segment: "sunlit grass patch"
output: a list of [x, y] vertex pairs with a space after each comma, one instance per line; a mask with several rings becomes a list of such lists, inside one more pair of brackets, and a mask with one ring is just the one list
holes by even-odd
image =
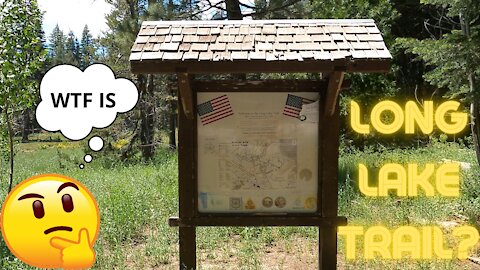
[[[101, 213], [101, 230], [96, 245], [97, 259], [94, 269], [178, 269], [178, 229], [168, 227], [168, 217], [178, 215], [177, 182], [177, 157], [169, 150], [161, 149], [151, 163], [138, 162], [127, 164], [119, 162], [107, 164], [107, 160], [93, 152], [93, 161], [82, 170], [77, 166], [83, 159], [85, 148], [82, 142], [60, 147], [56, 141], [50, 147], [42, 147], [43, 141], [19, 145], [16, 158], [15, 184], [28, 177], [42, 173], [60, 173], [75, 178], [87, 186], [97, 199]], [[378, 151], [358, 151], [341, 154], [340, 166], [339, 214], [348, 217], [350, 224], [364, 226], [381, 225], [391, 227], [407, 225], [418, 226], [453, 220], [475, 225], [480, 214], [480, 170], [475, 166], [473, 152], [454, 144], [435, 144], [425, 149], [405, 149]], [[307, 227], [244, 228], [239, 227], [207, 227], [197, 229], [197, 256], [199, 269], [315, 269], [317, 265], [318, 239], [318, 228]], [[395, 196], [383, 198], [370, 198], [360, 195], [356, 186], [356, 165], [361, 161], [374, 166], [379, 166], [388, 161], [401, 163], [410, 162], [439, 162], [439, 157], [472, 163], [472, 168], [462, 173], [462, 189], [460, 198], [452, 199], [437, 197], [400, 198]], [[344, 261], [344, 240], [339, 238], [339, 269], [470, 269], [468, 263], [456, 261], [366, 260]], [[1, 269], [32, 269], [13, 257], [2, 242], [0, 242]], [[6, 195], [6, 177], [0, 188], [1, 199]], [[4, 162], [0, 171], [5, 172]], [[473, 254], [479, 253], [478, 248]]]

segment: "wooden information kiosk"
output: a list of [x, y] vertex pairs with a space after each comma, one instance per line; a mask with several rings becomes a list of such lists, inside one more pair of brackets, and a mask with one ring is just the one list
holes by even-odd
[[[339, 124], [338, 99], [339, 91], [347, 85], [343, 80], [345, 72], [389, 72], [391, 56], [375, 23], [371, 20], [276, 20], [254, 21], [170, 21], [144, 22], [133, 47], [130, 59], [132, 72], [137, 74], [176, 73], [178, 78], [179, 98], [178, 104], [179, 216], [170, 218], [169, 225], [179, 227], [180, 269], [196, 269], [196, 226], [313, 226], [319, 228], [319, 269], [336, 269], [337, 240], [336, 227], [347, 224], [346, 218], [337, 216]], [[193, 74], [215, 74], [220, 73], [321, 73], [321, 80], [202, 80], [193, 78]]]

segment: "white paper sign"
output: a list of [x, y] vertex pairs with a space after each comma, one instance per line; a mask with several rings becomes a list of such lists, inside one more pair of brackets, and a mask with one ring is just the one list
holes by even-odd
[[233, 212], [244, 213], [280, 213], [315, 212], [317, 208], [318, 166], [318, 93], [305, 92], [301, 93], [217, 93], [197, 93], [198, 161], [198, 203], [200, 212], [209, 213], [229, 213]]

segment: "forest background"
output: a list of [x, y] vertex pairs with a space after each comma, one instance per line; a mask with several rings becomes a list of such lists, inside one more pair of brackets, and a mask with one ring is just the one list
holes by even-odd
[[[427, 222], [445, 222], [468, 223], [479, 227], [480, 213], [479, 167], [480, 157], [480, 2], [476, 0], [263, 0], [244, 2], [237, 0], [210, 1], [180, 0], [106, 0], [113, 8], [106, 16], [108, 28], [101, 36], [93, 37], [86, 25], [80, 39], [72, 32], [65, 33], [57, 26], [47, 37], [42, 30], [42, 15], [35, 0], [0, 0], [0, 191], [4, 194], [26, 177], [43, 172], [60, 172], [80, 178], [89, 178], [86, 173], [93, 173], [98, 179], [91, 183], [101, 206], [118, 202], [115, 194], [127, 193], [132, 196], [122, 202], [122, 214], [111, 209], [102, 211], [103, 236], [99, 245], [98, 268], [140, 263], [127, 255], [134, 251], [143, 254], [141, 261], [153, 267], [171, 267], [175, 260], [175, 234], [164, 225], [167, 216], [176, 212], [176, 169], [177, 88], [175, 75], [132, 75], [128, 59], [131, 48], [143, 20], [197, 20], [371, 18], [375, 20], [393, 56], [391, 73], [385, 74], [350, 74], [351, 88], [341, 93], [342, 135], [341, 139], [340, 210], [357, 224], [385, 223], [390, 224], [420, 224], [419, 218], [429, 212]], [[78, 171], [78, 164], [88, 148], [84, 143], [67, 141], [61, 135], [43, 132], [35, 120], [35, 108], [39, 101], [38, 88], [42, 77], [52, 66], [69, 63], [83, 69], [93, 63], [104, 63], [111, 67], [117, 76], [128, 78], [135, 82], [140, 92], [140, 99], [136, 109], [119, 117], [109, 129], [94, 132], [106, 140], [106, 146], [89, 169]], [[463, 163], [462, 196], [457, 200], [444, 201], [441, 197], [434, 200], [388, 198], [375, 201], [362, 197], [355, 188], [356, 165], [361, 161], [376, 167], [387, 161], [410, 162], [413, 156], [416, 162], [436, 162], [443, 158]], [[449, 99], [461, 101], [470, 117], [470, 126], [460, 134], [446, 135], [437, 130], [430, 134], [403, 135], [399, 136], [358, 135], [349, 128], [347, 103], [353, 99], [367, 110], [381, 100], [392, 99], [400, 103], [414, 99], [420, 106], [424, 100], [433, 100], [437, 103]], [[300, 242], [313, 240], [313, 231], [305, 229], [280, 230], [246, 229], [231, 229], [205, 239], [203, 250], [218, 250], [218, 246], [210, 242], [228, 242], [232, 235], [239, 236], [240, 249], [233, 264], [262, 268], [264, 261], [252, 259], [252, 245], [271, 247], [273, 242], [279, 245], [278, 236], [299, 238]], [[318, 78], [318, 74], [248, 74], [237, 76], [226, 74], [214, 78], [253, 79], [280, 78]], [[139, 202], [133, 196], [145, 196], [134, 186], [148, 184], [158, 187], [151, 201]], [[0, 265], [12, 267], [18, 264], [4, 246]], [[132, 177], [120, 188], [110, 186], [121, 173]], [[457, 269], [466, 265], [456, 262], [438, 262], [439, 269]], [[382, 219], [371, 217], [377, 207]], [[205, 255], [203, 261], [207, 262], [217, 255]], [[133, 210], [140, 204], [141, 216]], [[435, 261], [426, 269], [433, 269], [438, 266]], [[99, 185], [100, 178], [110, 183]], [[163, 209], [158, 215], [153, 209]], [[134, 248], [139, 242], [142, 250]], [[369, 266], [371, 262], [357, 262]], [[345, 263], [345, 268], [356, 263]], [[391, 211], [393, 216], [382, 214]], [[384, 267], [384, 262], [375, 262]]]

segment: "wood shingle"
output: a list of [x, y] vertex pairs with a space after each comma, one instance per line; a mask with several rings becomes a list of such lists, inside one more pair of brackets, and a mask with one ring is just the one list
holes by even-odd
[[391, 55], [384, 42], [379, 30], [373, 20], [274, 20], [254, 21], [148, 21], [144, 22], [132, 47], [130, 59], [133, 71], [144, 62], [161, 63], [174, 70], [176, 65], [188, 66], [188, 63], [200, 63], [213, 62], [217, 63], [254, 60], [272, 63], [281, 61], [322, 62], [334, 62], [338, 60], [345, 60], [366, 59], [370, 61], [377, 61], [383, 65], [379, 70], [383, 70], [388, 66]]

